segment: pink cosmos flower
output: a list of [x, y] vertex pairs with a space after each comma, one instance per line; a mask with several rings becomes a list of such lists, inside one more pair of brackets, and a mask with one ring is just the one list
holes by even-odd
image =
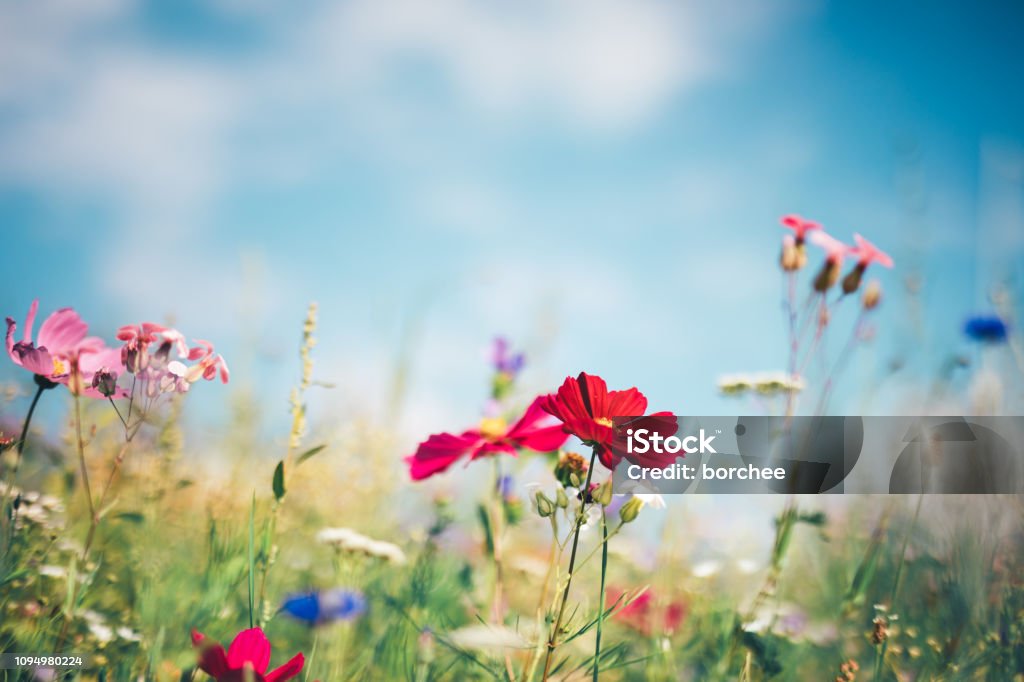
[[859, 234], [854, 234], [855, 247], [849, 250], [850, 255], [855, 256], [858, 260], [858, 267], [865, 268], [874, 262], [887, 268], [892, 268], [894, 264], [891, 257]]
[[781, 224], [795, 233], [796, 244], [799, 245], [804, 243], [807, 233], [814, 230], [821, 230], [821, 226], [819, 223], [807, 220], [798, 215], [790, 214], [781, 218]]
[[422, 480], [447, 469], [459, 459], [468, 455], [470, 460], [485, 456], [505, 453], [515, 455], [521, 448], [542, 452], [557, 450], [568, 439], [568, 434], [546, 414], [541, 405], [544, 398], [540, 397], [533, 401], [521, 418], [510, 427], [500, 418], [485, 418], [478, 428], [466, 430], [460, 434], [445, 433], [435, 434], [419, 445], [415, 453], [405, 459], [410, 468], [412, 480]]
[[62, 360], [86, 338], [88, 327], [72, 308], [63, 308], [54, 312], [44, 321], [34, 342], [32, 338], [33, 327], [38, 308], [38, 299], [33, 301], [25, 321], [22, 341], [15, 342], [14, 338], [17, 326], [13, 318], [7, 317], [6, 348], [9, 356], [13, 362], [37, 375], [47, 378], [65, 376], [70, 369]]
[[34, 341], [32, 335], [35, 320], [38, 310], [38, 300], [34, 300], [25, 319], [22, 341], [14, 341], [17, 326], [13, 318], [7, 317], [6, 348], [12, 361], [44, 380], [68, 386], [73, 392], [97, 398], [107, 397], [92, 389], [91, 384], [95, 374], [103, 367], [113, 371], [120, 368], [120, 352], [116, 349], [108, 348], [100, 337], [87, 337], [88, 326], [72, 308], [62, 308], [51, 314], [42, 324]]
[[219, 643], [209, 641], [207, 637], [196, 630], [191, 631], [193, 644], [199, 651], [199, 668], [219, 682], [281, 682], [297, 677], [304, 665], [304, 655], [299, 653], [283, 665], [270, 672], [266, 672], [271, 658], [271, 645], [260, 627], [241, 631], [234, 639], [226, 652]]

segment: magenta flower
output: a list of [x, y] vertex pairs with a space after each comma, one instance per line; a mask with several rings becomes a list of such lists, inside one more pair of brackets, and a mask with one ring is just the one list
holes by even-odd
[[858, 266], [864, 268], [874, 262], [887, 268], [892, 268], [894, 264], [891, 257], [859, 234], [854, 234], [855, 247], [849, 250], [850, 255], [855, 256], [858, 260]]
[[105, 397], [91, 385], [96, 373], [103, 368], [113, 371], [121, 366], [119, 351], [107, 347], [101, 338], [87, 336], [88, 326], [72, 308], [62, 308], [52, 313], [42, 324], [33, 342], [32, 333], [38, 309], [38, 300], [34, 300], [25, 320], [21, 341], [14, 341], [17, 326], [13, 318], [7, 317], [6, 347], [8, 355], [14, 363], [33, 373], [39, 380], [66, 385], [74, 393], [100, 398]]
[[783, 226], [791, 230], [795, 233], [796, 246], [802, 245], [808, 232], [816, 230], [821, 230], [821, 226], [819, 223], [807, 220], [798, 215], [792, 214], [782, 217], [780, 221]]
[[297, 654], [283, 665], [267, 673], [271, 657], [271, 645], [261, 628], [252, 628], [239, 632], [227, 650], [196, 630], [191, 631], [193, 644], [199, 651], [198, 667], [219, 682], [283, 682], [294, 678], [300, 674], [304, 665], [304, 657], [302, 653]]
[[556, 422], [547, 415], [542, 407], [543, 397], [538, 397], [527, 409], [521, 418], [509, 427], [502, 418], [485, 418], [478, 428], [470, 429], [458, 434], [442, 433], [432, 435], [419, 445], [415, 453], [405, 458], [412, 480], [422, 480], [447, 469], [458, 460], [466, 456], [471, 460], [504, 453], [515, 455], [521, 449], [545, 452], [556, 450], [564, 443], [568, 436]]

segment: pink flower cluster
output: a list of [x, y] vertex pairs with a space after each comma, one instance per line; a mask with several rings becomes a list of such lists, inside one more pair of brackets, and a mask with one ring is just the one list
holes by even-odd
[[854, 234], [855, 247], [848, 245], [826, 233], [820, 224], [797, 215], [785, 215], [779, 222], [794, 233], [784, 236], [782, 255], [780, 261], [784, 270], [792, 272], [803, 268], [807, 261], [804, 245], [808, 241], [821, 248], [825, 256], [823, 265], [813, 282], [814, 289], [820, 293], [824, 293], [839, 281], [840, 269], [846, 256], [857, 260], [852, 270], [842, 279], [843, 294], [851, 294], [859, 288], [864, 273], [872, 263], [891, 269], [894, 264], [890, 256], [859, 234]]
[[[20, 340], [16, 340], [18, 325], [7, 316], [6, 349], [11, 361], [34, 374], [39, 385], [46, 388], [64, 384], [73, 394], [103, 399], [129, 397], [138, 385], [150, 399], [162, 393], [186, 392], [192, 384], [201, 379], [211, 380], [218, 376], [224, 384], [228, 382], [229, 372], [226, 363], [209, 342], [197, 339], [191, 348], [182, 333], [175, 329], [151, 323], [120, 327], [116, 337], [125, 344], [120, 347], [108, 347], [100, 337], [88, 336], [88, 326], [73, 308], [61, 308], [48, 316], [33, 339], [33, 329], [38, 307], [38, 299], [29, 308]], [[128, 374], [134, 375], [131, 389], [118, 384], [118, 378]]]
[[[117, 333], [117, 338], [125, 343], [121, 350], [120, 365], [142, 383], [146, 396], [152, 398], [164, 393], [183, 393], [188, 391], [190, 386], [201, 379], [211, 380], [218, 376], [225, 385], [229, 379], [229, 370], [223, 357], [215, 353], [212, 343], [197, 338], [190, 349], [183, 334], [175, 329], [147, 322], [137, 325], [122, 326]], [[195, 363], [186, 365], [185, 361]]]

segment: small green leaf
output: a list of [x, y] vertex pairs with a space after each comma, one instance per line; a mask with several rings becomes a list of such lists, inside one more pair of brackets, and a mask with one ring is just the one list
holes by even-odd
[[327, 447], [324, 443], [311, 448], [307, 450], [301, 454], [296, 458], [296, 466], [317, 454], [323, 450]]
[[495, 549], [491, 519], [485, 506], [481, 504], [477, 508], [478, 518], [482, 528], [484, 535], [485, 548], [488, 556], [494, 556], [494, 547]]
[[116, 520], [124, 521], [139, 524], [143, 523], [145, 520], [145, 516], [140, 512], [119, 512], [111, 517]]
[[799, 521], [814, 526], [821, 527], [825, 525], [827, 521], [827, 518], [824, 512], [818, 511], [817, 512], [807, 513], [801, 513], [799, 517]]
[[1, 579], [0, 580], [0, 587], [8, 583], [18, 579], [25, 575], [28, 575], [29, 573], [28, 569], [19, 569], [8, 574]]
[[274, 471], [272, 486], [274, 495], [276, 500], [279, 501], [283, 498], [285, 494], [284, 469], [284, 463], [282, 459], [277, 465]]

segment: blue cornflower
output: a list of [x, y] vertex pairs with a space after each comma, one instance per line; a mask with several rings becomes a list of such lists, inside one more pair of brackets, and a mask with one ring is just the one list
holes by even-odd
[[502, 475], [497, 482], [497, 490], [502, 498], [502, 499], [507, 500], [514, 496], [515, 486], [515, 482], [512, 476], [508, 475]]
[[1008, 328], [1003, 319], [995, 315], [980, 315], [969, 318], [964, 325], [964, 332], [971, 340], [988, 343], [1002, 343], [1006, 341], [1008, 336]]
[[366, 612], [366, 600], [361, 592], [341, 588], [290, 595], [284, 601], [281, 610], [293, 618], [311, 625], [319, 625], [339, 620], [351, 620]]

